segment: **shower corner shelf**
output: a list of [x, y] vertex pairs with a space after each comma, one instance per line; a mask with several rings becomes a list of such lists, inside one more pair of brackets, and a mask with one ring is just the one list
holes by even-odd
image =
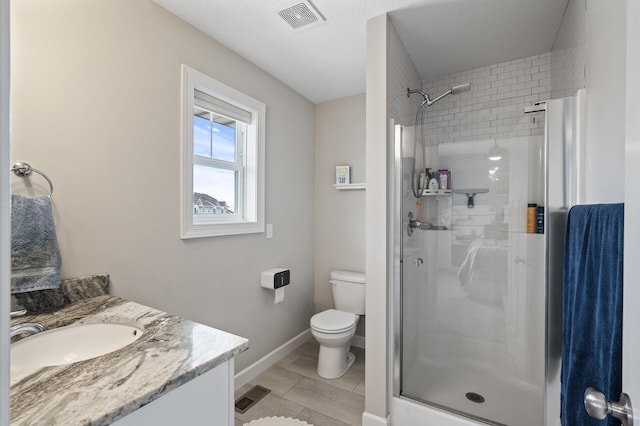
[[349, 184], [334, 184], [333, 187], [339, 190], [362, 190], [366, 189], [366, 183], [351, 183]]
[[451, 195], [452, 191], [450, 190], [433, 190], [425, 189], [422, 194], [422, 196], [436, 196]]

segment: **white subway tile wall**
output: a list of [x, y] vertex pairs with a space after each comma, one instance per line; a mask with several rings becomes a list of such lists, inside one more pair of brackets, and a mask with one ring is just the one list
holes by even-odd
[[538, 101], [546, 100], [551, 97], [551, 52], [452, 74], [439, 78], [423, 82], [423, 89], [432, 99], [456, 85], [471, 82], [471, 90], [460, 94], [447, 96], [425, 110], [424, 122], [429, 145], [444, 143], [540, 135], [544, 133], [544, 118], [542, 114], [524, 114], [524, 109]]
[[471, 82], [471, 90], [460, 94], [448, 96], [426, 109], [424, 115], [425, 131], [429, 145], [444, 143], [540, 135], [544, 134], [544, 114], [524, 114], [524, 108], [539, 101], [573, 95], [585, 85], [584, 68], [585, 62], [584, 36], [585, 32], [585, 0], [570, 0], [551, 52], [478, 68], [420, 82], [420, 78], [413, 63], [393, 26], [389, 24], [387, 77], [388, 113], [398, 124], [413, 125], [416, 119], [416, 110], [422, 99], [418, 93], [407, 99], [406, 88], [420, 88], [433, 98], [459, 84]]

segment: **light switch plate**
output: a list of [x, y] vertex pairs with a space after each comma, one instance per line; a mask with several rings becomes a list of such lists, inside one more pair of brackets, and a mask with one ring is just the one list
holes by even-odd
[[269, 239], [273, 238], [273, 225], [271, 224], [267, 224], [266, 227], [266, 238]]

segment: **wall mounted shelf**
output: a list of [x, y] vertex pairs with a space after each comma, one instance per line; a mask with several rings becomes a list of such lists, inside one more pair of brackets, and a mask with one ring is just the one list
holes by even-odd
[[447, 195], [451, 195], [452, 191], [450, 190], [433, 190], [425, 189], [422, 194], [422, 196], [436, 196]]
[[349, 184], [334, 184], [333, 187], [339, 190], [365, 190], [366, 188], [366, 183], [351, 183]]

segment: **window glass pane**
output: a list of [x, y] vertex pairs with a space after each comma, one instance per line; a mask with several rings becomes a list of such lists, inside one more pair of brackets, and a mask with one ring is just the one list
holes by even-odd
[[224, 161], [235, 162], [236, 158], [236, 121], [211, 112], [194, 107], [194, 128], [193, 132], [194, 144], [193, 150], [195, 155], [197, 155]]
[[195, 155], [211, 157], [211, 122], [208, 118], [209, 114], [208, 112], [201, 113], [196, 110], [194, 117], [194, 124], [193, 139], [194, 145], [193, 150]]
[[[212, 158], [231, 162], [235, 162], [236, 154], [236, 122], [219, 116], [214, 116], [214, 120], [212, 123]], [[222, 123], [218, 121], [222, 118]]]
[[193, 206], [194, 216], [205, 214], [236, 214], [236, 202], [237, 174], [235, 171], [197, 165], [194, 165], [193, 188], [194, 193]]

